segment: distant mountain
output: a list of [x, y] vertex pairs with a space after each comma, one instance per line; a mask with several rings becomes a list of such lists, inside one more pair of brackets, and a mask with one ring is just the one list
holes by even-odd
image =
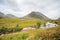
[[11, 14], [7, 14], [5, 15], [4, 13], [0, 12], [0, 17], [4, 17], [13, 18], [17, 18], [17, 17]]
[[13, 18], [17, 18], [17, 17], [11, 14], [8, 14], [4, 16], [7, 16], [5, 17]]
[[4, 17], [5, 16], [1, 11], [0, 13], [0, 17]]
[[28, 18], [33, 18], [44, 19], [48, 20], [49, 18], [42, 14], [43, 13], [37, 12], [31, 12], [31, 13], [24, 17], [25, 19], [25, 17]]
[[60, 18], [56, 19], [59, 20], [60, 20]]

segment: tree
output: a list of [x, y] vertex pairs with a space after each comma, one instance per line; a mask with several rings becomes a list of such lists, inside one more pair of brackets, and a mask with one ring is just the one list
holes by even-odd
[[40, 25], [42, 24], [38, 23], [36, 25], [36, 29], [40, 28]]
[[3, 26], [3, 27], [0, 28], [0, 34], [4, 34], [9, 30]]

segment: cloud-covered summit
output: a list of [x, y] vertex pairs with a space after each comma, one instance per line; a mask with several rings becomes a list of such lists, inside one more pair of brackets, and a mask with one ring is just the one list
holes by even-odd
[[32, 11], [38, 11], [44, 14], [50, 18], [54, 18], [55, 19], [59, 17], [60, 17], [60, 10], [59, 12], [60, 8], [60, 0], [0, 0], [0, 11], [5, 13], [6, 14], [11, 14], [15, 15], [19, 17], [22, 17], [26, 15]]

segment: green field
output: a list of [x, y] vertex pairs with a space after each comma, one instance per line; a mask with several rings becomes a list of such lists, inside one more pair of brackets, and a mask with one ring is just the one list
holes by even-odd
[[[54, 27], [53, 28], [48, 28], [48, 29], [47, 28], [39, 28], [34, 30], [26, 31], [26, 32], [20, 32], [20, 30], [22, 30], [23, 28], [25, 28], [25, 27], [36, 27], [36, 26], [39, 26], [40, 24], [45, 24], [47, 21], [46, 20], [40, 20], [40, 19], [19, 19], [19, 18], [14, 18], [12, 19], [12, 18], [2, 18], [0, 19], [0, 33], [1, 35], [0, 35], [0, 40], [60, 40], [60, 26]], [[53, 23], [60, 24], [60, 20], [55, 20], [54, 22], [53, 20], [48, 20], [49, 22], [53, 22]], [[39, 23], [39, 25], [36, 24]], [[19, 31], [19, 32], [18, 32]], [[8, 33], [7, 33], [8, 32]], [[10, 32], [10, 33], [9, 33]]]
[[32, 19], [28, 20], [30, 19], [25, 20], [27, 19], [23, 19], [13, 18], [15, 19], [9, 18], [4, 18], [0, 19], [0, 27], [5, 26], [3, 27], [12, 28], [14, 27], [18, 24], [20, 28], [29, 27], [35, 26], [37, 22], [38, 23], [43, 24], [47, 22], [44, 20], [36, 19]]

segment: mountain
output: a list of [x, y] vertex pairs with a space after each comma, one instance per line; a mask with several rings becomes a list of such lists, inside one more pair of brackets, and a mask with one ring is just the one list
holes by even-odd
[[24, 17], [25, 18], [33, 18], [44, 19], [48, 20], [49, 18], [42, 14], [43, 13], [37, 12], [31, 12], [31, 13]]
[[17, 18], [17, 17], [11, 14], [8, 14], [4, 16], [7, 16], [5, 17], [12, 18]]
[[4, 17], [5, 16], [1, 11], [0, 13], [0, 17]]
[[17, 18], [17, 17], [11, 14], [7, 14], [5, 15], [4, 13], [0, 12], [0, 17], [4, 17], [13, 18]]
[[60, 20], [60, 16], [59, 18], [56, 20]]

